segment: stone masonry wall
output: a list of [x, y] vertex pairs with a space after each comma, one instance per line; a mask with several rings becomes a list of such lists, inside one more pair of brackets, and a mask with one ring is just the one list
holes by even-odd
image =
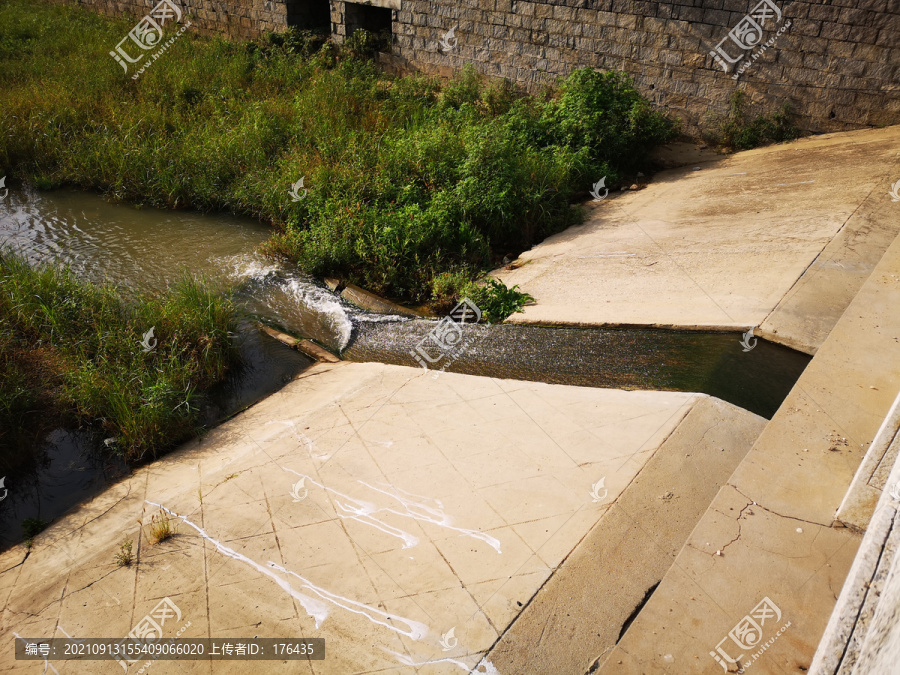
[[[236, 38], [252, 39], [267, 31], [278, 32], [285, 30], [288, 25], [288, 4], [295, 5], [291, 0], [172, 0], [183, 12], [182, 24], [189, 18], [192, 24], [190, 29], [204, 34], [221, 33]], [[158, 5], [160, 0], [61, 0], [67, 4], [78, 4], [111, 16], [129, 15], [135, 17], [136, 22]]]
[[[752, 107], [759, 112], [774, 112], [783, 102], [791, 102], [801, 128], [810, 131], [833, 131], [900, 123], [900, 0], [838, 0], [786, 2], [775, 0], [375, 0], [359, 3], [330, 0], [331, 32], [338, 43], [346, 39], [348, 18], [355, 24], [374, 11], [380, 19], [390, 17], [393, 35], [392, 54], [382, 56], [382, 63], [396, 70], [419, 70], [447, 77], [469, 62], [488, 76], [508, 78], [532, 92], [581, 66], [629, 72], [641, 92], [660, 107], [682, 119], [684, 131], [694, 136], [709, 123], [709, 115], [725, 113], [733, 91], [743, 88]], [[218, 32], [241, 38], [254, 38], [266, 31], [282, 31], [329, 0], [175, 0], [198, 32]], [[61, 0], [81, 4], [109, 14], [143, 16], [160, 0]], [[762, 34], [737, 32], [753, 14]]]
[[[447, 75], [470, 62], [487, 75], [508, 78], [533, 91], [580, 66], [629, 72], [641, 92], [653, 102], [683, 119], [685, 132], [696, 134], [708, 121], [708, 113], [723, 113], [735, 88], [743, 88], [752, 107], [760, 112], [774, 112], [783, 102], [791, 101], [802, 128], [809, 131], [832, 131], [900, 123], [900, 0], [772, 1], [783, 14], [779, 22], [771, 8], [768, 20], [756, 22], [765, 30], [756, 48], [742, 52], [729, 35], [760, 0], [536, 0], [404, 0], [394, 13], [394, 46], [391, 58], [395, 65]], [[338, 41], [345, 2], [332, 0], [332, 22]], [[748, 56], [733, 65], [720, 55], [729, 73], [709, 54], [719, 46], [732, 59], [745, 52]], [[441, 49], [441, 37], [453, 28], [456, 41], [446, 40], [447, 51]], [[732, 79], [743, 63], [751, 63], [738, 79]], [[744, 45], [754, 43], [753, 35], [744, 38]], [[772, 39], [773, 44], [754, 57]], [[373, 4], [394, 6], [377, 0]]]

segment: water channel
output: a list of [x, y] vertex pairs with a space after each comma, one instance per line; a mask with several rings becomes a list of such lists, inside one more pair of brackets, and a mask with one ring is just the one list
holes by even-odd
[[[269, 235], [269, 228], [250, 219], [221, 214], [161, 210], [111, 203], [95, 194], [69, 190], [46, 192], [15, 188], [0, 204], [0, 242], [36, 262], [67, 263], [80, 277], [145, 290], [162, 289], [186, 271], [203, 275], [230, 288], [245, 314], [238, 336], [243, 362], [214, 395], [215, 405], [206, 412], [210, 424], [274, 392], [311, 364], [310, 360], [258, 331], [256, 322], [266, 322], [294, 335], [311, 338], [347, 359], [417, 366], [411, 352], [435, 325], [430, 321], [372, 314], [349, 305], [317, 281], [260, 256], [255, 250]], [[466, 350], [446, 368], [453, 372], [583, 386], [704, 392], [770, 418], [810, 360], [804, 354], [760, 340], [752, 351], [743, 351], [739, 334], [641, 329], [592, 329], [479, 324], [464, 326]], [[21, 520], [34, 516], [50, 521], [127, 474], [129, 467], [105, 453], [101, 439], [84, 430], [58, 429], [42, 440], [32, 468], [6, 478], [7, 497], [0, 502], [0, 550], [21, 539]]]

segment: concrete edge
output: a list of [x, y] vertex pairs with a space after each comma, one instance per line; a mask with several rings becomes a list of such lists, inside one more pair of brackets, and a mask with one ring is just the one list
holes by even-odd
[[791, 337], [787, 337], [767, 329], [761, 327], [768, 319], [771, 313], [758, 327], [754, 328], [754, 335], [769, 342], [804, 353], [810, 356], [815, 356], [818, 350], [819, 346]]
[[742, 324], [727, 325], [723, 324], [669, 324], [661, 323], [645, 324], [641, 323], [593, 322], [581, 322], [575, 321], [530, 319], [526, 316], [519, 316], [514, 314], [502, 322], [509, 324], [536, 326], [556, 328], [597, 328], [620, 329], [653, 329], [677, 331], [695, 331], [725, 333], [745, 332], [751, 328], [755, 330], [757, 326], [750, 326]]
[[[871, 583], [878, 569], [882, 553], [898, 513], [898, 501], [886, 490], [882, 491], [855, 558], [814, 656], [809, 671], [810, 675], [833, 675], [841, 668], [846, 649], [868, 597]], [[889, 478], [889, 485], [900, 485], [900, 462], [895, 462]], [[894, 436], [892, 444], [900, 444], [900, 436]], [[893, 407], [885, 422], [897, 411]]]
[[858, 532], [865, 532], [871, 516], [884, 492], [869, 483], [900, 430], [900, 391], [866, 453], [835, 515], [835, 524], [850, 528]]

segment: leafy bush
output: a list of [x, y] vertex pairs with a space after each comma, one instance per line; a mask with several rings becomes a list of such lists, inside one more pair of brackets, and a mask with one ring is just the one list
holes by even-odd
[[348, 54], [355, 58], [362, 59], [372, 59], [377, 52], [385, 51], [389, 48], [390, 42], [390, 34], [379, 34], [373, 33], [364, 29], [357, 29], [352, 34], [345, 42], [344, 48]]
[[744, 91], [736, 90], [731, 96], [728, 113], [724, 116], [712, 119], [711, 127], [705, 134], [707, 140], [713, 143], [738, 150], [745, 150], [773, 143], [779, 143], [795, 139], [800, 136], [800, 130], [790, 121], [793, 115], [790, 103], [784, 103], [777, 112], [767, 115], [761, 114], [753, 117], [748, 110]]
[[519, 291], [517, 285], [509, 288], [502, 283], [494, 279], [488, 279], [484, 285], [471, 290], [469, 297], [482, 311], [484, 319], [490, 322], [496, 322], [501, 321], [514, 313], [521, 312], [526, 303], [535, 301], [533, 297], [526, 293]]

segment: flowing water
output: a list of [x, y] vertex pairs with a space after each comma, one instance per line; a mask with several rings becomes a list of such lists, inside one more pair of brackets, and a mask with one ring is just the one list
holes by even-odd
[[[435, 326], [435, 322], [371, 314], [350, 306], [315, 280], [284, 268], [254, 252], [269, 235], [269, 229], [253, 220], [226, 215], [152, 209], [109, 203], [98, 195], [70, 190], [38, 192], [25, 188], [11, 191], [0, 203], [0, 242], [36, 261], [67, 263], [81, 277], [149, 290], [161, 289], [187, 272], [204, 275], [234, 289], [236, 302], [247, 312], [239, 334], [243, 363], [215, 395], [215, 407], [206, 412], [209, 424], [271, 393], [311, 363], [307, 358], [260, 333], [253, 324], [261, 320], [298, 336], [309, 337], [348, 359], [418, 366], [412, 352]], [[637, 329], [590, 329], [478, 324], [463, 326], [465, 348], [457, 356], [436, 361], [432, 369], [572, 385], [705, 392], [767, 417], [773, 414], [810, 359], [805, 355], [760, 340], [752, 351], [743, 351], [739, 334]], [[6, 477], [7, 497], [0, 500], [0, 548], [20, 538], [20, 521], [31, 516], [50, 521], [127, 473], [128, 467], [105, 454], [101, 440], [84, 431], [57, 430], [39, 442], [34, 466], [27, 472]]]

